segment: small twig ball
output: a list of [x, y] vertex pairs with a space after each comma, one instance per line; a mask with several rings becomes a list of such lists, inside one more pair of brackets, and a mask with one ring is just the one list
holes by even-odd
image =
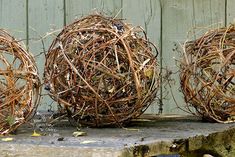
[[34, 59], [31, 54], [26, 51], [20, 44], [18, 41], [17, 41], [4, 30], [0, 29], [0, 134], [7, 134], [14, 131], [19, 126], [27, 121], [33, 114], [37, 106], [39, 97], [40, 89], [40, 82], [39, 78], [38, 73]]
[[[184, 56], [181, 65], [181, 87], [184, 94], [185, 100], [187, 104], [187, 109], [191, 112], [195, 114], [200, 116], [209, 121], [214, 121], [223, 123], [234, 122], [235, 118], [235, 29], [234, 25], [230, 25], [229, 27], [211, 30], [198, 39], [194, 41], [187, 42], [185, 48]], [[191, 110], [190, 106], [195, 107]]]
[[132, 27], [121, 20], [109, 17], [105, 17], [101, 15], [90, 15], [79, 20], [65, 27], [52, 43], [46, 56], [45, 73], [46, 89], [50, 91], [50, 96], [59, 103], [62, 108], [67, 112], [69, 117], [74, 119], [81, 124], [96, 127], [110, 125], [116, 125], [120, 126], [143, 113], [152, 102], [156, 96], [159, 84], [159, 73], [156, 55], [156, 48], [147, 39], [143, 30], [139, 27]]

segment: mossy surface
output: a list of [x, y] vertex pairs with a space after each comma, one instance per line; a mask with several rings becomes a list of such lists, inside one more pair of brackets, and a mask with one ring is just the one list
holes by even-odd
[[221, 132], [213, 133], [207, 136], [202, 136], [204, 135], [192, 137], [187, 139], [182, 142], [181, 147], [179, 147], [178, 152], [184, 157], [199, 157], [204, 155], [202, 154], [209, 154], [215, 157], [234, 157], [235, 155], [235, 128]]
[[135, 146], [134, 145], [132, 149], [128, 149], [124, 154], [123, 152], [123, 157], [158, 157], [159, 155], [166, 154], [170, 155], [171, 154], [180, 154], [181, 157], [203, 157], [203, 155], [208, 154], [214, 157], [234, 157], [235, 155], [235, 128], [232, 128], [225, 131], [210, 134], [207, 136], [202, 135], [191, 137], [187, 139], [179, 139], [172, 141], [174, 142], [167, 141], [169, 142], [159, 142], [151, 144]]

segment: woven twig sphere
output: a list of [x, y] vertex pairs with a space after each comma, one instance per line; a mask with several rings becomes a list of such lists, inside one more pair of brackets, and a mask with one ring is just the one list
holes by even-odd
[[50, 90], [51, 97], [59, 103], [63, 109], [67, 110], [69, 116], [70, 116], [82, 124], [95, 127], [109, 125], [120, 125], [142, 114], [155, 98], [159, 83], [158, 81], [159, 75], [156, 57], [152, 53], [156, 51], [154, 46], [145, 38], [140, 35], [144, 31], [140, 28], [134, 28], [120, 20], [106, 17], [99, 15], [90, 15], [75, 22], [65, 27], [53, 42], [49, 49], [46, 59], [45, 69], [46, 89]]
[[[181, 66], [181, 84], [182, 90], [184, 94], [185, 100], [188, 106], [189, 111], [198, 115], [209, 121], [215, 121], [223, 123], [233, 122], [235, 117], [235, 49], [235, 29], [233, 24], [230, 27], [212, 30], [208, 32], [200, 38], [194, 41], [188, 42], [186, 44], [184, 56]], [[195, 108], [196, 112], [190, 109], [191, 104]]]
[[39, 85], [40, 83], [37, 70], [34, 59], [33, 59], [32, 55], [25, 51], [21, 45], [12, 37], [4, 30], [0, 29], [0, 134], [6, 134], [11, 132], [15, 130], [19, 126], [27, 121], [31, 116], [35, 110], [37, 106], [39, 95], [40, 90]]

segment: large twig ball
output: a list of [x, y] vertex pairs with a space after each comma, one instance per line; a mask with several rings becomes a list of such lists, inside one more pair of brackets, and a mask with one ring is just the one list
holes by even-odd
[[45, 88], [49, 90], [51, 97], [59, 103], [63, 109], [67, 111], [69, 116], [75, 119], [81, 124], [91, 126], [120, 125], [138, 116], [145, 111], [147, 107], [151, 104], [156, 96], [159, 83], [159, 74], [156, 55], [152, 54], [157, 51], [154, 46], [148, 41], [142, 29], [139, 26], [134, 28], [120, 20], [99, 15], [90, 15], [79, 20], [65, 27], [62, 31], [52, 43], [46, 56], [45, 73], [45, 79], [47, 84]]
[[[194, 41], [187, 42], [185, 47], [184, 58], [181, 64], [181, 85], [187, 105], [187, 107], [191, 112], [201, 116], [202, 117], [207, 120], [212, 121], [222, 122], [223, 123], [234, 122], [235, 110], [235, 29], [234, 25], [230, 25], [229, 27], [212, 30], [203, 35], [202, 37]], [[195, 110], [191, 110], [189, 106], [193, 106]]]
[[13, 131], [20, 125], [26, 122], [31, 116], [34, 112], [37, 106], [39, 97], [40, 89], [40, 82], [37, 69], [33, 58], [31, 54], [30, 54], [22, 47], [18, 41], [17, 41], [4, 30], [0, 29], [0, 134], [5, 134], [9, 133]]

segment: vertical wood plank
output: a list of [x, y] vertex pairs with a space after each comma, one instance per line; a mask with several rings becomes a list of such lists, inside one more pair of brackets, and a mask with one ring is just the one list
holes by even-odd
[[[193, 0], [194, 16], [193, 19], [195, 29], [195, 33], [196, 33], [195, 37], [199, 37], [203, 34], [209, 29], [217, 28], [225, 26], [225, 0]], [[201, 27], [201, 31], [200, 29]]]
[[[68, 24], [77, 19], [83, 16], [85, 16], [95, 12], [95, 11], [101, 13], [105, 14], [109, 16], [115, 16], [116, 14], [120, 15], [117, 17], [121, 17], [122, 13], [121, 15], [122, 1], [123, 0], [85, 0], [87, 1], [81, 0], [67, 0], [66, 3], [66, 8], [67, 14], [66, 12], [67, 24]], [[120, 10], [120, 14], [118, 14], [118, 13]]]
[[205, 25], [211, 25], [220, 26], [220, 22], [222, 24], [224, 24], [225, 16], [225, 0], [194, 0], [193, 4], [194, 4], [195, 19], [196, 25], [200, 26]]
[[[40, 39], [40, 37], [44, 37], [48, 32], [52, 32], [55, 30], [61, 29], [63, 26], [63, 17], [64, 15], [63, 10], [64, 12], [63, 5], [63, 0], [29, 0], [29, 47], [31, 52], [35, 55], [36, 55], [44, 51], [42, 43]], [[44, 55], [40, 55], [35, 57], [41, 78], [42, 78], [44, 69], [45, 58]], [[48, 97], [44, 97], [41, 101], [41, 105], [39, 106], [39, 110], [47, 110], [52, 100]], [[45, 45], [44, 46], [45, 50], [47, 51], [52, 41], [55, 37], [55, 35], [53, 36], [49, 36], [43, 39]], [[47, 92], [43, 90], [43, 94]]]
[[[187, 37], [186, 33], [189, 30], [193, 27], [193, 5], [192, 0], [163, 0], [161, 1], [162, 5], [162, 45], [163, 63], [163, 67], [165, 67], [169, 70], [173, 72], [177, 72], [178, 70], [177, 66], [176, 65], [175, 58], [179, 58], [178, 53], [179, 52], [173, 51], [178, 43], [181, 43], [185, 41]], [[166, 86], [165, 93], [167, 96], [163, 101], [164, 104], [163, 109], [163, 113], [167, 114], [170, 113], [179, 113], [175, 104], [172, 97], [170, 89], [171, 90], [172, 90], [174, 96], [179, 104], [183, 103], [182, 95], [179, 91], [179, 79], [178, 74], [172, 75], [172, 77], [175, 80], [171, 82], [172, 89], [168, 86]]]
[[19, 39], [26, 39], [26, 19], [25, 14], [26, 16], [26, 1], [24, 0], [23, 1], [17, 0], [19, 1], [11, 0], [0, 0], [0, 28], [6, 29], [8, 31], [16, 38]]
[[235, 23], [235, 8], [234, 10], [235, 6], [235, 0], [226, 0], [227, 3], [225, 7], [226, 7], [226, 12], [227, 10], [226, 14], [226, 18], [227, 24], [233, 23], [234, 25]]
[[112, 17], [116, 16], [121, 18], [122, 16], [122, 0], [92, 0], [92, 8], [98, 11], [107, 15], [108, 16], [112, 16]]
[[[122, 9], [123, 18], [125, 19], [134, 26], [140, 26], [145, 30], [150, 41], [154, 43], [159, 49], [161, 45], [161, 14], [160, 1], [158, 0], [124, 0], [123, 3], [123, 11]], [[156, 101], [156, 102], [149, 107], [146, 112], [147, 113], [158, 113], [159, 106], [159, 102]]]
[[[191, 31], [195, 34], [194, 28], [204, 27], [203, 31], [202, 31], [196, 36], [199, 36], [207, 31], [205, 27], [211, 26], [213, 24], [214, 27], [219, 27], [221, 22], [224, 26], [225, 16], [225, 0], [162, 0], [163, 8], [162, 16], [163, 26], [162, 25], [163, 31], [163, 61], [168, 69], [174, 73], [178, 71], [178, 67], [176, 66], [175, 59], [179, 60], [180, 58], [179, 52], [175, 51], [176, 49], [180, 49], [179, 43], [183, 43], [187, 39], [195, 39], [196, 35], [188, 36], [187, 37], [187, 32]], [[179, 82], [180, 82], [178, 73], [172, 75], [174, 82], [171, 89], [175, 98], [176, 98], [177, 102], [180, 106], [184, 104], [183, 96], [181, 92], [179, 92], [180, 87]], [[167, 98], [164, 102], [164, 109], [165, 109], [164, 113], [183, 113], [178, 111], [171, 95], [169, 94]], [[168, 85], [167, 92], [170, 94], [170, 88]]]
[[85, 15], [89, 14], [89, 13], [92, 9], [92, 0], [66, 0], [66, 20], [67, 24], [72, 23], [74, 20], [79, 18]]

